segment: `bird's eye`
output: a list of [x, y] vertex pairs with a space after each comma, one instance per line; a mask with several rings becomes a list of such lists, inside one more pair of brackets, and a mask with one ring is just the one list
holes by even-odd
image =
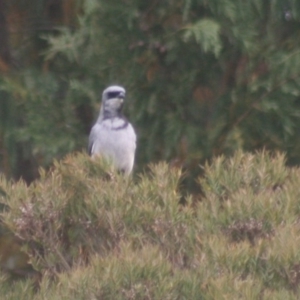
[[119, 96], [120, 92], [108, 92], [107, 97], [108, 99], [115, 98]]

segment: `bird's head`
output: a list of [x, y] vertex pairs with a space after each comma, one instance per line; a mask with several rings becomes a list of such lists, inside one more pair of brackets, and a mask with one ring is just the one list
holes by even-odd
[[124, 88], [123, 87], [114, 85], [115, 86], [110, 86], [103, 91], [102, 98], [102, 107], [104, 111], [104, 115], [107, 115], [107, 117], [112, 117], [116, 116], [121, 113], [126, 92]]

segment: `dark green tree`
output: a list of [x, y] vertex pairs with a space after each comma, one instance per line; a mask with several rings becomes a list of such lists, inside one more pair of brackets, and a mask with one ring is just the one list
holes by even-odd
[[25, 142], [21, 147], [37, 165], [48, 165], [53, 157], [60, 157], [68, 152], [84, 148], [87, 135], [99, 108], [100, 94], [104, 87], [112, 83], [124, 84], [128, 92], [126, 113], [137, 129], [138, 135], [137, 166], [142, 167], [146, 162], [164, 159], [194, 170], [203, 161], [221, 153], [230, 154], [237, 149], [253, 150], [263, 148], [287, 151], [288, 162], [297, 164], [300, 160], [300, 143], [296, 136], [299, 128], [300, 62], [300, 43], [298, 37], [300, 30], [300, 5], [297, 1], [263, 0], [238, 1], [234, 0], [137, 1], [117, 1], [85, 0], [78, 7], [78, 19], [75, 27], [65, 26], [53, 32], [43, 32], [37, 36], [43, 45], [40, 52], [42, 63], [36, 67], [24, 68], [16, 74], [4, 77], [1, 86], [10, 102], [19, 103], [16, 120], [22, 115], [22, 124], [15, 126], [15, 131], [4, 139], [4, 147], [8, 145], [9, 138]]

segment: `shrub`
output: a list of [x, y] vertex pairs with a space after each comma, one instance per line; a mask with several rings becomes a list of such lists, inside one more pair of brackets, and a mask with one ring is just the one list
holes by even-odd
[[261, 152], [253, 154], [238, 152], [228, 160], [220, 156], [204, 166], [204, 176], [198, 180], [204, 193], [200, 202], [187, 195], [184, 206], [181, 202], [180, 185], [182, 177], [180, 170], [171, 168], [165, 163], [150, 166], [150, 170], [134, 178], [126, 178], [111, 171], [110, 166], [100, 159], [92, 160], [85, 154], [68, 155], [62, 162], [56, 162], [50, 172], [40, 171], [40, 178], [28, 187], [22, 182], [11, 184], [2, 177], [0, 187], [6, 195], [1, 201], [10, 208], [2, 213], [3, 222], [24, 244], [24, 250], [29, 256], [34, 268], [42, 274], [38, 289], [34, 291], [33, 278], [15, 282], [11, 286], [5, 276], [0, 277], [2, 285], [0, 290], [6, 299], [26, 298], [41, 299], [221, 299], [283, 299], [297, 299], [300, 280], [299, 197], [300, 169], [286, 167], [284, 154]]

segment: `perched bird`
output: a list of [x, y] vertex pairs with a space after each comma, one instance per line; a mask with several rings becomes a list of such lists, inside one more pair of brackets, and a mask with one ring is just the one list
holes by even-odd
[[115, 86], [110, 86], [103, 91], [102, 97], [102, 101], [99, 116], [95, 124], [92, 128], [89, 137], [88, 151], [91, 156], [102, 155], [112, 162], [112, 163], [116, 169], [123, 172], [127, 175], [131, 173], [134, 163], [136, 144], [136, 135], [132, 126], [123, 115], [122, 112], [123, 104], [126, 92], [123, 87], [114, 85]]

